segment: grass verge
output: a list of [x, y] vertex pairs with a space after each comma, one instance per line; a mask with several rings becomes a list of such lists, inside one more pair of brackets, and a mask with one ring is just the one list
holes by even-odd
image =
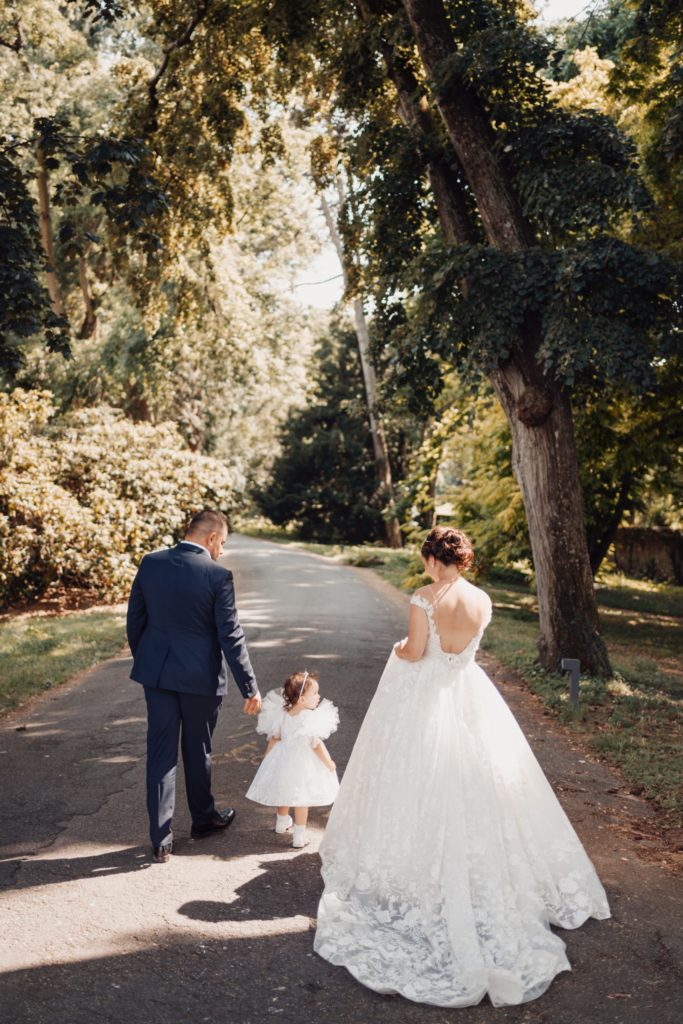
[[113, 608], [83, 612], [69, 612], [59, 616], [25, 615], [7, 618], [0, 623], [0, 663], [3, 667], [0, 677], [0, 715], [14, 708], [28, 698], [48, 689], [116, 654], [125, 644], [125, 612]]
[[[534, 662], [538, 632], [535, 598], [522, 588], [483, 585], [494, 601], [494, 617], [482, 644], [504, 664], [514, 668], [570, 729], [580, 735], [593, 754], [619, 767], [631, 786], [631, 792], [655, 801], [675, 827], [683, 826], [683, 759], [679, 756], [683, 743], [683, 672], [673, 659], [677, 632], [680, 644], [682, 620], [639, 611], [636, 620], [630, 610], [614, 608], [617, 595], [609, 592], [610, 610], [601, 607], [603, 630], [615, 673], [608, 681], [581, 676], [579, 705], [573, 708], [568, 702], [568, 681], [565, 677], [543, 671]], [[599, 592], [600, 605], [605, 591]]]

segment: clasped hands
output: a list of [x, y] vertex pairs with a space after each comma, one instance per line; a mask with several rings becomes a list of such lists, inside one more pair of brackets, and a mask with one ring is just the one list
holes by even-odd
[[255, 715], [259, 713], [261, 709], [262, 701], [261, 694], [245, 699], [243, 707], [243, 712], [248, 715]]

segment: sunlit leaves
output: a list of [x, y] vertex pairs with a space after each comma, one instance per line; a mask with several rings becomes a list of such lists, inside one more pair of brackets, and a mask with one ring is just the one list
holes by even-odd
[[52, 586], [83, 587], [94, 591], [108, 602], [125, 597], [139, 559], [152, 548], [182, 537], [189, 511], [207, 505], [230, 511], [240, 499], [240, 475], [225, 465], [187, 450], [174, 424], [135, 424], [107, 406], [81, 411], [61, 419], [55, 418], [49, 393], [17, 389], [9, 394], [0, 393], [0, 445], [5, 456], [0, 471], [0, 607], [19, 599], [39, 596]]

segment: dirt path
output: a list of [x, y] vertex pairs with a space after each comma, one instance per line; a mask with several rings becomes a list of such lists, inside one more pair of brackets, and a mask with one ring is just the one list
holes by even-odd
[[[243, 797], [262, 749], [234, 687], [221, 715], [215, 741], [215, 789], [219, 804], [237, 807], [237, 821], [226, 834], [192, 843], [182, 788], [178, 791], [177, 854], [167, 866], [150, 864], [144, 805], [144, 704], [140, 687], [127, 681], [130, 659], [122, 656], [3, 720], [0, 729], [0, 1014], [1, 1024], [92, 1024], [92, 1020], [146, 1024], [258, 1024], [270, 1018], [308, 1024], [327, 1018], [331, 1024], [444, 1024], [451, 1021], [556, 1024], [674, 1024], [680, 1017], [681, 903], [676, 880], [653, 846], [646, 860], [639, 854], [652, 812], [646, 804], [628, 795], [618, 776], [572, 747], [566, 733], [514, 679], [497, 679], [593, 859], [610, 895], [614, 919], [564, 934], [574, 971], [559, 977], [544, 998], [521, 1007], [495, 1010], [489, 1005], [451, 1012], [375, 995], [311, 953], [312, 926], [320, 887], [316, 849], [326, 815], [312, 812], [312, 845], [297, 853], [271, 831], [271, 812], [248, 803]], [[307, 553], [249, 539], [233, 538], [227, 560], [236, 573], [239, 606], [262, 690], [281, 684], [284, 674], [302, 665], [320, 670], [322, 692], [340, 706], [342, 726], [328, 746], [342, 770], [391, 644], [404, 630], [407, 600], [366, 570], [354, 570]], [[634, 823], [643, 822], [643, 841], [634, 839]], [[495, 678], [497, 666], [481, 657]]]

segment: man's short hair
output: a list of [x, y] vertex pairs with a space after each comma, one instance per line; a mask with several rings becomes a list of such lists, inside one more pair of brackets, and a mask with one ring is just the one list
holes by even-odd
[[204, 509], [194, 514], [189, 523], [186, 531], [186, 535], [195, 534], [208, 534], [215, 531], [220, 533], [224, 528], [228, 530], [228, 521], [225, 515], [219, 511], [210, 509]]

